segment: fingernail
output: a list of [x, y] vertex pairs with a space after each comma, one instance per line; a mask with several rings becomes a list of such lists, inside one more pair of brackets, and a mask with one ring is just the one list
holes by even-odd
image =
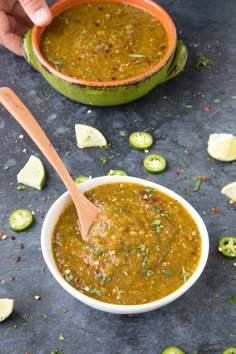
[[34, 14], [35, 21], [37, 25], [44, 25], [48, 20], [49, 16], [48, 12], [45, 8], [41, 8], [37, 10]]

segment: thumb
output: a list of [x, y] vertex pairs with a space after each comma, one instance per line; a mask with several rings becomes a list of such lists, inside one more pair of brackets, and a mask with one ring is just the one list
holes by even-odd
[[52, 16], [47, 4], [45, 0], [19, 0], [19, 2], [23, 8], [26, 13], [35, 25], [42, 26], [48, 25], [52, 20]]

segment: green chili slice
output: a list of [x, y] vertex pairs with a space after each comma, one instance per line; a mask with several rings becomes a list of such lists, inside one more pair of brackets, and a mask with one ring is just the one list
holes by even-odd
[[151, 155], [147, 155], [144, 160], [143, 163], [144, 168], [149, 172], [155, 174], [161, 173], [165, 170], [166, 166], [166, 161], [164, 157], [158, 154], [149, 154]]
[[113, 170], [109, 170], [106, 175], [109, 176], [117, 176], [115, 175], [122, 176], [127, 176], [127, 173], [125, 171], [116, 169], [115, 170], [111, 169]]
[[79, 184], [89, 179], [91, 179], [91, 177], [89, 176], [79, 176], [75, 178], [74, 181], [76, 184]]
[[178, 348], [173, 346], [170, 346], [166, 348], [160, 353], [163, 354], [185, 354], [185, 352]]
[[12, 230], [20, 232], [21, 231], [23, 231], [30, 227], [33, 222], [33, 217], [32, 212], [26, 209], [17, 209], [10, 214], [9, 219], [9, 225]]
[[218, 243], [218, 249], [222, 254], [224, 256], [228, 258], [236, 258], [236, 236], [227, 236], [221, 238]]
[[146, 132], [138, 131], [131, 133], [129, 137], [129, 142], [132, 148], [139, 150], [145, 150], [149, 148], [150, 148], [153, 143], [153, 139], [152, 135]]
[[236, 354], [236, 347], [228, 347], [230, 348], [226, 348], [223, 352], [222, 354]]

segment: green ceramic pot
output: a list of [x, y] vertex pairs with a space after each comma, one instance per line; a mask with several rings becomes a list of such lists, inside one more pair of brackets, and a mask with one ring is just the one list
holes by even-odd
[[[99, 106], [108, 106], [124, 104], [135, 100], [145, 95], [156, 86], [176, 76], [184, 69], [187, 59], [187, 50], [182, 41], [177, 40], [175, 26], [172, 20], [164, 9], [151, 0], [126, 0], [125, 2], [135, 6], [138, 6], [150, 12], [162, 22], [168, 34], [169, 46], [167, 53], [160, 63], [144, 74], [125, 80], [113, 82], [94, 82], [75, 79], [59, 72], [46, 61], [41, 54], [39, 44], [41, 36], [45, 28], [34, 26], [33, 29], [28, 31], [23, 39], [22, 43], [23, 53], [25, 58], [34, 68], [40, 72], [50, 85], [63, 95], [71, 99], [84, 104]], [[69, 8], [75, 6], [85, 0], [61, 0], [51, 6], [52, 15], [55, 16]], [[118, 0], [108, 0], [112, 2]], [[120, 3], [125, 0], [119, 0]]]

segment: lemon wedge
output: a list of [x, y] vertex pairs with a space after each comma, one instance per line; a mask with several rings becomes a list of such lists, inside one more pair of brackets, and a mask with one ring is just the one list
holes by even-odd
[[216, 134], [211, 134], [209, 137], [207, 150], [210, 156], [215, 159], [220, 161], [224, 161], [228, 162], [236, 160], [236, 136], [235, 136], [231, 134], [224, 133], [218, 134], [214, 133]]
[[232, 182], [232, 183], [226, 185], [221, 189], [221, 193], [228, 197], [230, 199], [234, 201], [235, 203], [236, 201], [236, 182]]
[[4, 321], [7, 317], [9, 317], [12, 312], [13, 312], [14, 304], [14, 299], [13, 299], [4, 298], [0, 299], [0, 322]]
[[45, 169], [42, 162], [41, 161], [38, 157], [31, 155], [28, 161], [25, 165], [20, 171], [17, 176], [18, 183], [21, 183], [27, 186], [28, 186], [41, 190], [44, 184], [46, 175]]
[[75, 124], [75, 131], [76, 135], [77, 145], [80, 148], [95, 147], [99, 147], [106, 146], [107, 144], [106, 138], [104, 136], [99, 130], [91, 126], [83, 124]]

